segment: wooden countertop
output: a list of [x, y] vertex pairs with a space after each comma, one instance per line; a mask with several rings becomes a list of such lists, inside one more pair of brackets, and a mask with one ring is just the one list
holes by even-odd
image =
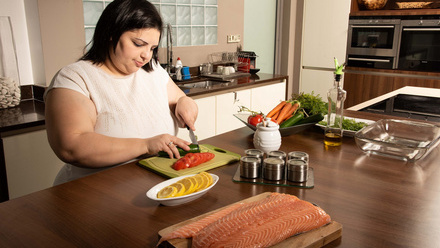
[[[238, 163], [224, 166], [210, 171], [221, 178], [214, 188], [201, 198], [181, 206], [171, 207], [162, 206], [148, 199], [145, 194], [152, 187], [166, 179], [132, 163], [113, 168], [87, 177], [8, 201], [0, 204], [0, 247], [10, 247], [36, 246], [43, 247], [152, 247], [156, 245], [158, 231], [169, 226], [252, 196], [265, 192], [275, 192], [288, 193], [319, 205], [336, 221], [343, 225], [342, 238], [328, 245], [327, 247], [438, 247], [440, 240], [440, 170], [438, 163], [440, 156], [439, 146], [426, 157], [414, 163], [410, 163], [382, 157], [368, 156], [357, 147], [353, 138], [344, 137], [342, 147], [328, 149], [324, 148], [322, 128], [314, 127], [306, 131], [282, 138], [281, 150], [288, 151], [298, 150], [306, 152], [310, 155], [310, 166], [314, 168], [315, 186], [311, 189], [240, 183], [233, 182], [232, 178], [238, 167]], [[253, 130], [246, 127], [201, 141], [243, 155], [244, 150], [252, 147]], [[385, 117], [370, 113], [346, 111], [346, 115], [366, 119], [379, 119]]]

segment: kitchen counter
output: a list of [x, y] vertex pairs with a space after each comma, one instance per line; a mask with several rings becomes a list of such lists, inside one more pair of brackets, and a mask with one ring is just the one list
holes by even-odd
[[[273, 74], [261, 73], [256, 74], [248, 74], [248, 76], [241, 76], [236, 78], [224, 79], [225, 83], [204, 88], [192, 88], [188, 89], [182, 88], [183, 91], [189, 96], [193, 98], [197, 98], [204, 97], [221, 93], [231, 92], [236, 90], [241, 89], [251, 88], [257, 86], [261, 86], [267, 84], [272, 84], [286, 79], [287, 82], [288, 76], [279, 75]], [[184, 82], [178, 81], [175, 83], [179, 86], [189, 83], [201, 81], [212, 80], [222, 80], [218, 78], [212, 77], [198, 77]]]
[[[291, 194], [320, 206], [336, 221], [343, 225], [342, 237], [325, 247], [437, 247], [440, 242], [440, 212], [437, 208], [440, 204], [440, 170], [438, 163], [440, 156], [440, 147], [435, 148], [427, 157], [412, 163], [381, 157], [366, 155], [357, 147], [353, 138], [344, 136], [342, 147], [325, 148], [323, 144], [323, 130], [317, 127], [312, 127], [306, 131], [282, 138], [282, 145], [280, 149], [287, 152], [297, 150], [307, 152], [310, 157], [310, 165], [314, 170], [314, 188], [310, 189], [233, 182], [232, 178], [236, 172], [239, 164], [235, 163], [208, 171], [219, 176], [219, 182], [204, 196], [194, 201], [181, 206], [169, 207], [163, 206], [147, 198], [145, 194], [153, 186], [166, 179], [139, 166], [135, 162], [123, 165], [80, 179], [5, 202], [0, 204], [0, 246], [5, 247], [29, 246], [52, 247], [154, 247], [158, 239], [158, 231], [164, 228], [264, 192], [277, 192]], [[252, 148], [253, 131], [246, 127], [239, 129], [201, 141], [200, 144], [210, 144], [243, 155], [245, 149]], [[347, 110], [345, 115], [359, 118], [376, 120], [387, 117], [376, 114], [351, 111]]]

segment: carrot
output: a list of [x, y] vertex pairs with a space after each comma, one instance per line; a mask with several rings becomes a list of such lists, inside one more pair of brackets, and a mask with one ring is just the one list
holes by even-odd
[[280, 111], [276, 112], [275, 114], [271, 119], [272, 121], [276, 121], [276, 120], [280, 113]]
[[280, 113], [278, 112], [289, 102], [285, 101], [281, 101], [278, 105], [269, 112], [266, 116], [268, 118], [272, 118], [276, 113]]
[[299, 102], [295, 101], [296, 102], [292, 102], [289, 107], [285, 109], [283, 108], [280, 113], [280, 114], [277, 119], [277, 123], [280, 124], [285, 120], [292, 116], [299, 107]]

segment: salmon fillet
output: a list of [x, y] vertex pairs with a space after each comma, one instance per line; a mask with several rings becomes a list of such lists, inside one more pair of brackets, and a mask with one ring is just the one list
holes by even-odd
[[161, 238], [158, 243], [158, 245], [164, 241], [172, 239], [181, 238], [191, 238], [201, 230], [205, 227], [223, 217], [241, 206], [243, 204], [234, 204], [213, 214], [201, 219], [197, 221], [181, 227], [174, 231], [161, 237]]
[[[203, 221], [205, 227], [195, 230], [188, 227], [197, 223], [190, 224], [181, 228], [182, 229], [192, 230], [188, 236], [192, 238], [192, 247], [267, 247], [279, 243], [285, 239], [297, 234], [315, 229], [331, 222], [331, 217], [320, 208], [310, 203], [299, 199], [295, 196], [286, 194], [273, 193], [265, 198], [257, 201], [233, 205], [221, 214], [216, 213], [215, 221]], [[235, 206], [235, 210], [230, 208]], [[203, 225], [199, 223], [195, 226]]]

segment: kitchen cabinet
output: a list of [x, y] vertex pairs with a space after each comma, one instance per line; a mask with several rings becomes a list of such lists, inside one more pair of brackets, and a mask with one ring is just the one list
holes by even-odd
[[333, 83], [334, 60], [335, 56], [341, 64], [344, 62], [346, 54], [347, 35], [350, 6], [351, 0], [345, 0], [325, 1], [317, 0], [309, 0], [304, 1], [302, 46], [301, 63], [301, 70], [299, 92], [311, 93], [313, 91], [319, 95], [324, 96]]
[[[267, 113], [282, 100], [286, 100], [286, 80], [282, 80], [281, 82], [239, 90], [224, 93], [220, 93], [217, 95], [197, 98], [195, 100], [198, 105], [199, 111], [198, 118], [195, 125], [197, 138], [201, 140], [245, 126], [243, 123], [232, 115], [238, 112], [240, 106], [244, 106], [257, 112]], [[188, 131], [180, 129], [177, 137], [184, 139], [189, 141]]]
[[51, 187], [58, 172], [64, 164], [54, 153], [49, 145], [45, 129], [2, 137], [5, 159], [9, 198], [12, 199], [47, 188]]
[[251, 107], [251, 90], [241, 90], [216, 96], [216, 119], [216, 135], [224, 133], [244, 126], [245, 125], [236, 118], [232, 114], [236, 114], [239, 109], [239, 106], [245, 106], [249, 108]]
[[[216, 127], [215, 123], [216, 115], [215, 111], [216, 101], [216, 96], [210, 96], [208, 97], [200, 98], [195, 100], [198, 106], [198, 117], [195, 124], [196, 129], [195, 133], [198, 140], [201, 140], [210, 137], [214, 136], [216, 133]], [[189, 136], [189, 131], [185, 128], [180, 128], [177, 137], [186, 140], [190, 141]]]
[[281, 101], [286, 99], [286, 82], [281, 82], [274, 84], [253, 88], [251, 90], [251, 109], [258, 112], [262, 112], [266, 114], [273, 108]]

